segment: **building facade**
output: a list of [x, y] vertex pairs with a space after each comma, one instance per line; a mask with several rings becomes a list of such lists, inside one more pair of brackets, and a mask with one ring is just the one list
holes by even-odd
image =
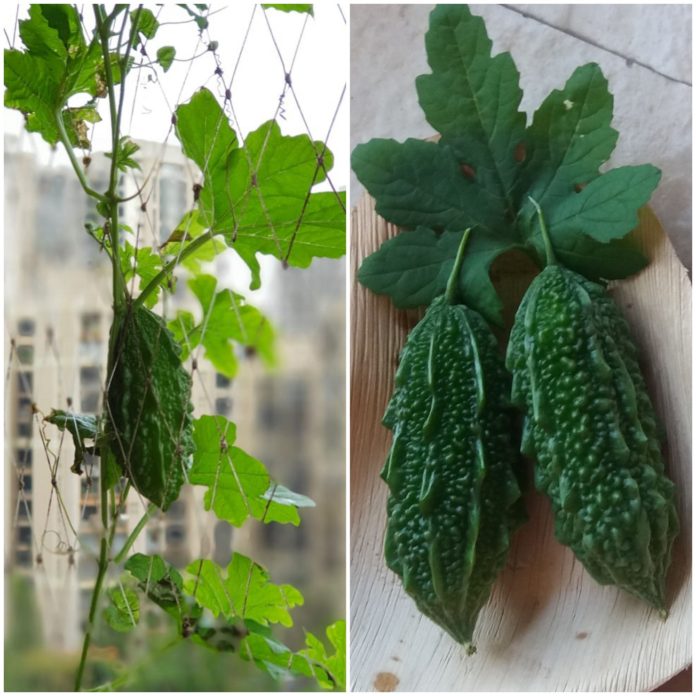
[[[42, 419], [53, 408], [68, 408], [83, 413], [99, 413], [103, 402], [109, 327], [111, 322], [111, 274], [108, 256], [86, 232], [85, 223], [99, 225], [99, 218], [70, 169], [43, 167], [15, 141], [5, 140], [5, 270], [6, 286], [5, 489], [6, 569], [32, 576], [49, 646], [71, 650], [79, 644], [94, 581], [100, 532], [98, 460], [87, 456], [81, 478], [70, 471], [73, 460], [72, 441]], [[302, 512], [303, 524], [297, 528], [251, 521], [237, 530], [203, 509], [203, 488], [187, 486], [167, 513], [153, 517], [132, 551], [157, 553], [180, 568], [202, 555], [226, 566], [233, 548], [270, 567], [274, 581], [298, 584], [313, 607], [298, 623], [325, 623], [345, 615], [345, 330], [343, 261], [325, 261], [301, 271], [268, 264], [265, 311], [278, 326], [280, 368], [270, 373], [252, 357], [240, 351], [240, 372], [233, 381], [217, 374], [205, 360], [199, 360], [192, 397], [197, 415], [216, 412], [238, 423], [238, 444], [266, 464], [274, 479], [316, 500], [317, 507]], [[140, 170], [120, 180], [121, 197], [134, 196], [148, 173], [152, 173], [143, 195], [121, 205], [120, 219], [133, 230], [129, 240], [133, 245], [160, 247], [193, 203], [193, 185], [199, 176], [177, 148], [140, 142]], [[157, 310], [170, 318], [178, 308], [201, 313], [181, 274], [175, 290]], [[115, 538], [116, 552], [141, 518], [146, 502], [131, 494]], [[110, 160], [95, 153], [87, 171], [92, 187], [106, 189]], [[226, 251], [211, 267], [212, 274], [225, 277], [231, 264]]]

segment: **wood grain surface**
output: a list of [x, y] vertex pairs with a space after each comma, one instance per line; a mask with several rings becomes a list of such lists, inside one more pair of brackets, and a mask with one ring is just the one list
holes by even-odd
[[[409, 329], [417, 322], [420, 313], [396, 310], [387, 297], [371, 294], [355, 281], [355, 272], [363, 258], [398, 231], [375, 214], [372, 200], [366, 195], [352, 212], [351, 263], [351, 492], [351, 687], [357, 691], [643, 691], [654, 689], [691, 663], [691, 284], [653, 213], [645, 209], [635, 236], [653, 262], [635, 278], [617, 283], [611, 292], [627, 316], [642, 357], [648, 387], [667, 434], [665, 452], [669, 475], [676, 483], [681, 528], [668, 578], [669, 618], [663, 622], [654, 611], [623, 591], [595, 583], [569, 549], [555, 541], [550, 506], [546, 498], [532, 490], [525, 494], [530, 520], [515, 536], [508, 562], [479, 618], [475, 639], [479, 651], [471, 657], [439, 627], [421, 615], [395, 575], [385, 567], [382, 553], [387, 487], [378, 476], [390, 443], [390, 432], [379, 423], [391, 392], [398, 355]], [[520, 296], [535, 270], [518, 257], [494, 266], [492, 276], [506, 299], [505, 321], [510, 322]]]

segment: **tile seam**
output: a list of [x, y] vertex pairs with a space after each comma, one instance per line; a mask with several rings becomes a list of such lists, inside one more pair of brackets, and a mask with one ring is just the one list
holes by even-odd
[[626, 55], [614, 49], [608, 47], [568, 29], [566, 29], [544, 19], [535, 16], [513, 5], [503, 4], [502, 7], [508, 10], [516, 13], [527, 19], [530, 19], [583, 42], [594, 47], [612, 54], [625, 60], [628, 66], [637, 65], [653, 73], [670, 81], [690, 87], [693, 86], [691, 82], [672, 76], [657, 69], [641, 61]]

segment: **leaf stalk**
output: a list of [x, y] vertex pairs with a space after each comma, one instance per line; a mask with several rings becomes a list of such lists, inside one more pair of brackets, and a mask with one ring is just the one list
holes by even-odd
[[464, 232], [460, 243], [458, 249], [454, 264], [447, 283], [445, 294], [446, 299], [449, 304], [455, 304], [458, 286], [458, 281], [469, 237], [471, 232], [471, 228], [467, 228]]

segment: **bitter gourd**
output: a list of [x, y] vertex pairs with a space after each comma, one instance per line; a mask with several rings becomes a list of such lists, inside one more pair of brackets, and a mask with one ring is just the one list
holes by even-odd
[[505, 563], [511, 534], [525, 519], [520, 490], [513, 466], [518, 456], [513, 445], [509, 395], [509, 379], [494, 336], [481, 316], [463, 305], [454, 305], [442, 296], [433, 301], [422, 320], [408, 336], [396, 375], [394, 392], [382, 422], [393, 431], [392, 445], [381, 475], [389, 486], [385, 555], [388, 567], [399, 575], [407, 592], [414, 598], [419, 609], [463, 644], [470, 644], [477, 616], [488, 598], [494, 579]]
[[517, 312], [508, 348], [507, 365], [513, 374], [512, 400], [526, 411], [521, 451], [537, 460], [534, 479], [538, 488], [550, 497], [554, 512], [556, 537], [571, 548], [593, 577], [602, 584], [615, 584], [665, 612], [665, 577], [678, 524], [672, 482], [665, 476], [655, 416], [638, 363], [637, 352], [624, 318], [604, 287], [552, 262], [533, 280]]
[[192, 429], [191, 378], [180, 361], [181, 349], [160, 317], [142, 306], [130, 307], [114, 323], [111, 330], [117, 332], [114, 368], [108, 386], [108, 422], [112, 424], [113, 436], [111, 446], [122, 472], [142, 495], [165, 511], [178, 496], [193, 448]]

